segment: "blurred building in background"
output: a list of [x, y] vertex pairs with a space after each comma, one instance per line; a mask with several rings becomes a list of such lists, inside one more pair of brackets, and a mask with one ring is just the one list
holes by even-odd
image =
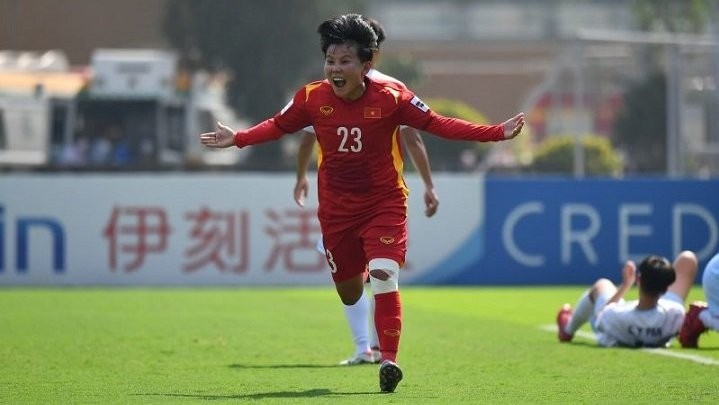
[[[629, 86], [649, 73], [644, 58], [648, 44], [662, 49], [668, 56], [663, 67], [667, 74], [667, 117], [650, 117], [654, 120], [666, 120], [666, 134], [652, 134], [666, 159], [666, 170], [670, 175], [719, 174], [719, 134], [716, 81], [719, 63], [710, 25], [706, 33], [680, 39], [676, 36], [640, 36], [630, 2], [621, 0], [592, 0], [579, 2], [515, 0], [499, 1], [366, 0], [361, 11], [381, 21], [389, 38], [383, 45], [383, 60], [405, 61], [416, 69], [421, 80], [409, 84], [423, 98], [449, 98], [469, 104], [495, 123], [520, 110], [527, 111], [534, 145], [557, 134], [575, 134], [578, 140], [587, 133], [611, 139]], [[91, 80], [93, 61], [98, 49], [137, 49], [170, 51], [162, 29], [165, 8], [171, 0], [75, 0], [67, 3], [48, 0], [0, 0], [0, 49], [15, 52], [61, 50], [67, 61], [66, 73], [78, 80]], [[153, 141], [157, 162], [170, 161], [189, 168], [212, 161], [233, 164], [233, 159], [214, 154], [210, 160], [197, 151], [192, 138], [156, 132]], [[59, 139], [80, 139], [77, 126], [60, 130], [56, 119], [72, 108], [92, 110], [86, 98], [68, 104], [68, 94], [58, 95], [44, 83], [43, 89], [54, 101], [53, 119], [44, 125], [53, 132], [50, 137], [56, 150]], [[205, 94], [200, 98], [227, 112], [216, 78], [190, 78], [192, 94]], [[179, 104], [162, 99], [165, 106], [150, 114], [160, 129], [174, 128], [171, 119]], [[495, 147], [489, 157], [510, 165], [519, 164], [504, 144]], [[582, 150], [575, 149], [575, 174], [584, 174]], [[197, 127], [208, 128], [216, 115], [204, 114]], [[214, 84], [200, 92], [194, 79]], [[139, 137], [135, 128], [125, 127], [125, 137]], [[382, 63], [380, 67], [406, 81], [411, 81]], [[128, 111], [127, 102], [105, 98]], [[0, 140], [0, 149], [8, 150], [9, 142]], [[84, 95], [92, 100], [102, 98], [91, 92]]]

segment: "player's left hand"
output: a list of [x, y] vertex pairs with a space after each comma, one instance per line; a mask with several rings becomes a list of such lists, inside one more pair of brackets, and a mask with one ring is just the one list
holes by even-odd
[[636, 278], [636, 264], [632, 260], [628, 260], [624, 265], [622, 269], [622, 283], [626, 286], [630, 287], [635, 284]]
[[201, 133], [200, 138], [200, 142], [205, 146], [212, 148], [226, 148], [234, 145], [234, 137], [235, 133], [233, 129], [219, 122], [217, 122], [216, 132]]
[[519, 135], [525, 122], [525, 116], [523, 112], [521, 112], [516, 115], [503, 123], [504, 135], [505, 139], [512, 139], [518, 135]]

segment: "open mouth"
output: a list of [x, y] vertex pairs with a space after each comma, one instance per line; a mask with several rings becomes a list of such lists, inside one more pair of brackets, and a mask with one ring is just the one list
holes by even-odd
[[332, 77], [332, 82], [336, 87], [341, 88], [346, 84], [346, 80], [340, 77], [334, 77], [333, 79]]

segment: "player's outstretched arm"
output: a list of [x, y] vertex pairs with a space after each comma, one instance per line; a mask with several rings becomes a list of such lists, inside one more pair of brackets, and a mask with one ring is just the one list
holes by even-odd
[[214, 132], [202, 133], [200, 136], [200, 142], [205, 146], [212, 148], [226, 148], [235, 145], [234, 138], [235, 133], [233, 129], [217, 121], [216, 129]]
[[298, 156], [296, 174], [296, 183], [293, 192], [294, 199], [298, 206], [303, 207], [309, 190], [309, 181], [307, 177], [307, 172], [313, 149], [315, 142], [315, 135], [309, 132], [303, 131], [298, 151]]
[[508, 120], [502, 123], [504, 132], [505, 139], [510, 139], [514, 138], [521, 133], [522, 128], [525, 123], [525, 116], [523, 112], [521, 112], [516, 115]]

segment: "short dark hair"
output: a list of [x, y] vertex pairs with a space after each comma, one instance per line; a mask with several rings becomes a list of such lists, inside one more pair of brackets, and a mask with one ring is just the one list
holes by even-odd
[[378, 46], [378, 49], [382, 42], [386, 39], [386, 35], [383, 26], [375, 19], [369, 17], [365, 17], [365, 19], [369, 24], [375, 33], [377, 37], [377, 48]]
[[347, 14], [326, 20], [319, 25], [317, 31], [320, 35], [320, 42], [322, 51], [325, 55], [330, 45], [337, 44], [344, 44], [350, 42], [356, 44], [358, 48], [357, 52], [359, 59], [363, 62], [371, 61], [373, 54], [378, 48], [378, 37], [374, 30], [364, 17], [358, 14]]
[[640, 282], [640, 290], [648, 294], [656, 296], [664, 294], [668, 288], [676, 279], [675, 269], [668, 259], [660, 256], [650, 255], [641, 262], [638, 270], [641, 277]]

